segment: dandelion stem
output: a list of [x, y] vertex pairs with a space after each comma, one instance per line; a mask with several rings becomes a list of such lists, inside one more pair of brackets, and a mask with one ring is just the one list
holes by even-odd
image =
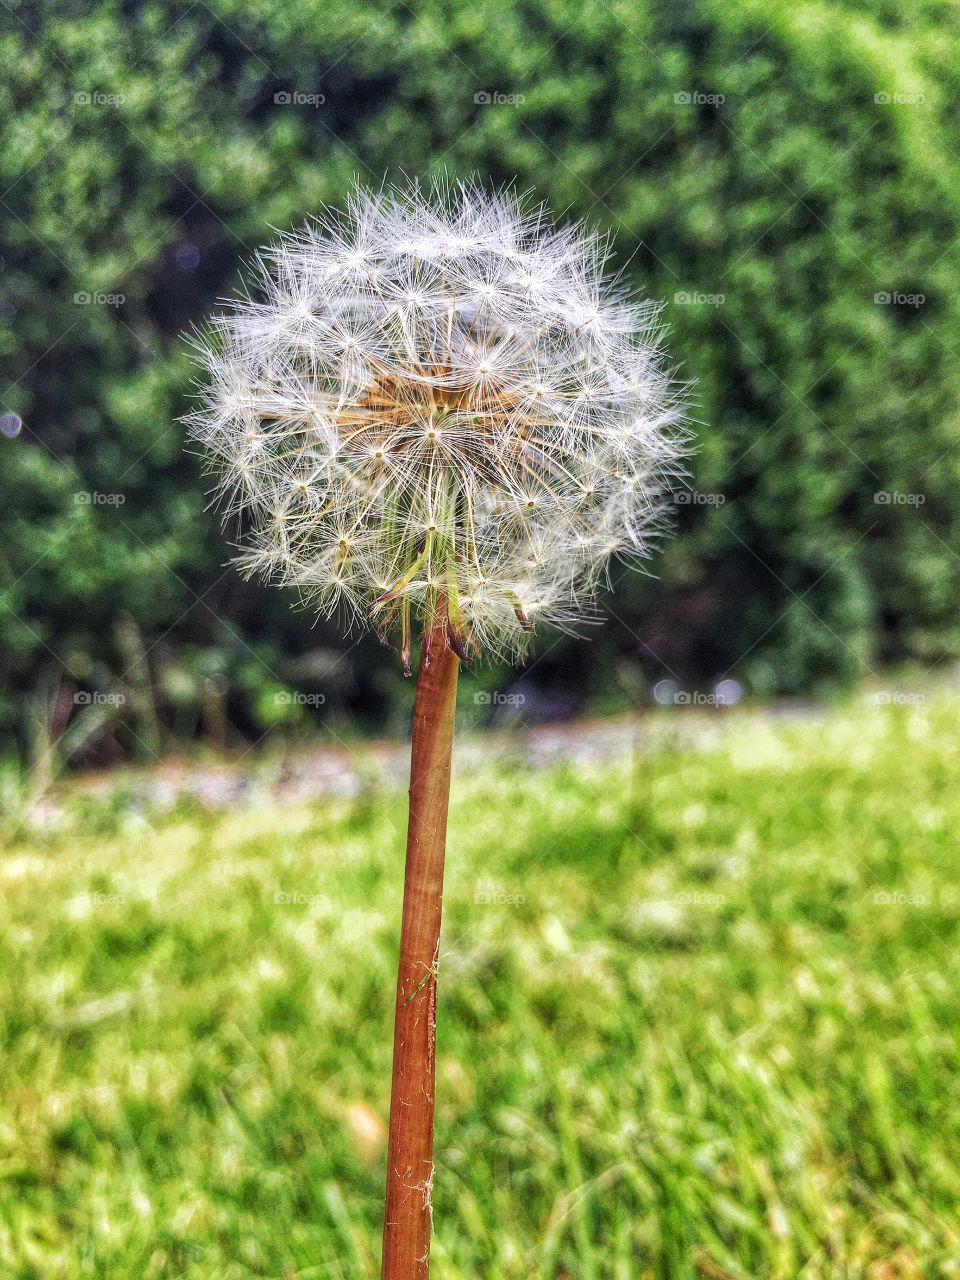
[[414, 711], [406, 866], [395, 1018], [395, 1030], [381, 1280], [427, 1280], [432, 1219], [433, 1147], [435, 1087], [436, 986], [442, 904], [443, 875], [455, 706], [459, 661], [446, 640], [446, 608], [439, 610], [431, 633], [423, 636]]

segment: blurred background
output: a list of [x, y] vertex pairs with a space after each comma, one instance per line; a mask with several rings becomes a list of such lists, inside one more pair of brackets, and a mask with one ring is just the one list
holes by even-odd
[[351, 187], [443, 171], [531, 188], [558, 213], [587, 219], [614, 236], [615, 262], [647, 295], [662, 299], [679, 376], [696, 380], [697, 448], [689, 492], [676, 495], [677, 535], [647, 575], [618, 574], [604, 624], [579, 641], [545, 634], [525, 672], [478, 671], [479, 688], [521, 688], [529, 720], [650, 702], [657, 681], [706, 692], [730, 678], [752, 696], [807, 694], [904, 660], [934, 665], [957, 657], [960, 380], [955, 354], [960, 313], [957, 6], [950, 0], [818, 4], [772, 0], [527, 5], [516, 0], [376, 5], [330, 0], [284, 3], [12, 3], [0, 11], [0, 235], [0, 451], [4, 536], [0, 545], [0, 729], [9, 746], [28, 751], [39, 717], [55, 738], [79, 715], [73, 757], [95, 765], [156, 754], [198, 739], [222, 748], [341, 721], [390, 732], [403, 727], [407, 699], [396, 655], [296, 609], [294, 596], [242, 580], [229, 563], [235, 530], [221, 534], [198, 459], [185, 453], [180, 425], [194, 374], [183, 334], [237, 287], [251, 250]]
[[239, 286], [251, 251], [353, 186], [442, 172], [516, 184], [613, 236], [614, 266], [664, 306], [679, 377], [695, 380], [696, 449], [688, 489], [675, 495], [676, 533], [645, 574], [619, 574], [583, 640], [545, 632], [520, 670], [478, 664], [462, 675], [439, 984], [434, 1280], [958, 1280], [960, 1200], [960, 929], [958, 628], [960, 500], [960, 2], [883, 0], [297, 0], [0, 0], [0, 1273], [21, 1280], [374, 1280], [378, 1266], [412, 692], [395, 653], [300, 612], [292, 595], [241, 581], [180, 425], [195, 374], [184, 335]]

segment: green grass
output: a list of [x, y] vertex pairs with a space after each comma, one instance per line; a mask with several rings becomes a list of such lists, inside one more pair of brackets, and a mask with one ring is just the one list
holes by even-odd
[[[700, 750], [667, 745], [613, 765], [533, 769], [505, 758], [456, 775], [441, 969], [435, 1280], [618, 1280], [714, 1277], [896, 1280], [960, 1275], [960, 1107], [958, 921], [960, 910], [960, 707], [942, 695], [916, 707], [847, 705], [820, 722], [787, 723], [738, 714]], [[404, 822], [402, 794], [372, 792], [355, 800], [207, 816], [184, 810], [146, 822], [121, 805], [91, 807], [64, 830], [11, 840], [1, 859], [0, 1274], [21, 1280], [285, 1277], [349, 1280], [376, 1276]]]

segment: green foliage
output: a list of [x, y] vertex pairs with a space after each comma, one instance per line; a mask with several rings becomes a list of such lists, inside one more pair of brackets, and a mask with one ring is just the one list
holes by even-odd
[[[600, 767], [535, 767], [503, 758], [456, 772], [440, 973], [436, 1280], [735, 1276], [748, 1280], [955, 1277], [960, 1048], [957, 1036], [957, 912], [960, 714], [952, 697], [916, 705], [861, 706], [791, 725], [738, 712], [680, 751], [667, 744]], [[377, 1273], [404, 820], [401, 789], [373, 787], [355, 799], [209, 815], [183, 808], [159, 818], [122, 794], [86, 803], [70, 826], [10, 842], [0, 857], [0, 1138], [0, 1268], [12, 1280], [155, 1280], [297, 1276], [304, 1280], [371, 1280]]]
[[[89, 688], [125, 667], [113, 630], [121, 609], [137, 619], [157, 673], [188, 649], [212, 646], [229, 654], [230, 716], [247, 731], [257, 727], [237, 664], [263, 661], [282, 682], [290, 655], [342, 641], [270, 590], [245, 586], [221, 567], [228, 553], [176, 424], [192, 375], [181, 333], [238, 283], [238, 268], [251, 248], [344, 192], [355, 173], [368, 183], [442, 168], [532, 186], [556, 209], [590, 217], [617, 235], [617, 262], [652, 295], [667, 298], [673, 345], [684, 375], [698, 379], [699, 450], [692, 477], [700, 501], [679, 507], [681, 532], [652, 579], [625, 577], [581, 688], [595, 694], [616, 656], [699, 680], [731, 670], [757, 691], [794, 690], [902, 655], [933, 661], [958, 653], [958, 273], [952, 245], [960, 233], [958, 10], [942, 0], [823, 5], [809, 0], [700, 1], [686, 5], [439, 0], [380, 9], [339, 0], [186, 6], [11, 2], [0, 15], [0, 217], [3, 232], [0, 409], [23, 416], [25, 431], [2, 446], [3, 721], [14, 722], [13, 699], [51, 669]], [[546, 638], [538, 676], [569, 670], [583, 648]], [[873, 302], [882, 293], [924, 296], [924, 304]], [[344, 660], [384, 664], [370, 643]], [[479, 93], [514, 95], [518, 103], [476, 103]], [[908, 495], [882, 505], [874, 494]]]

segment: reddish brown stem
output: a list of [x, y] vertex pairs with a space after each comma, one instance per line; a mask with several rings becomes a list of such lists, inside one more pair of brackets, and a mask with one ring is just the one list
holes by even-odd
[[381, 1280], [427, 1280], [432, 1219], [433, 1145], [435, 1077], [436, 990], [447, 817], [455, 706], [459, 661], [446, 643], [445, 620], [422, 639], [414, 709], [405, 882], [395, 1019], [395, 1032]]

